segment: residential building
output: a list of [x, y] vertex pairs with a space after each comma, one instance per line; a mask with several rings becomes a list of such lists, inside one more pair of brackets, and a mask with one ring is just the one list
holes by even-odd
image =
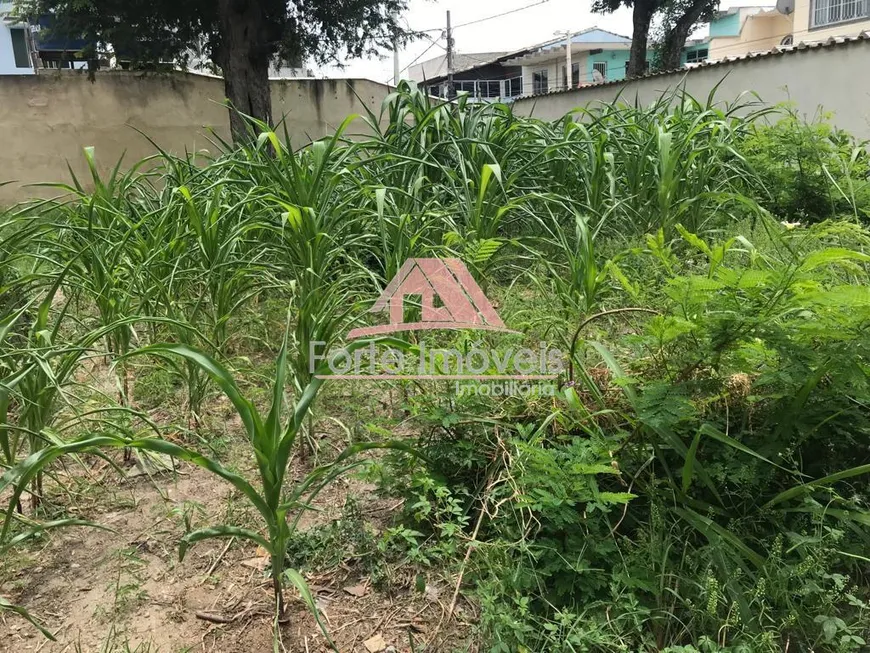
[[13, 2], [0, 2], [0, 75], [20, 75], [35, 74], [39, 69], [82, 68], [87, 66], [80, 53], [87, 45], [87, 41], [47, 36], [51, 20], [47, 15], [31, 22], [15, 14]]
[[[446, 54], [442, 54], [422, 62], [408, 67], [407, 78], [420, 83], [444, 76], [448, 73]], [[454, 57], [454, 70], [461, 71], [473, 68], [479, 64], [496, 60], [510, 52], [500, 51], [498, 52], [481, 52], [467, 53], [455, 52]]]
[[748, 6], [728, 9], [718, 12], [709, 25], [710, 59], [716, 60], [731, 56], [739, 56], [752, 52], [763, 52], [778, 46], [790, 44], [793, 29], [792, 22], [793, 15], [786, 15], [772, 7], [754, 7]]
[[32, 44], [29, 26], [14, 15], [12, 2], [0, 2], [0, 75], [19, 75], [34, 74], [34, 67], [32, 61]]
[[70, 39], [50, 34], [50, 27], [53, 20], [48, 16], [41, 16], [30, 28], [33, 46], [36, 54], [35, 59], [39, 68], [46, 69], [82, 69], [87, 66], [87, 62], [81, 53], [89, 43], [83, 39]]
[[[566, 39], [561, 38], [511, 52], [460, 54], [455, 55], [454, 92], [466, 92], [473, 101], [509, 101], [518, 96], [552, 91], [565, 87]], [[572, 36], [572, 84], [576, 86], [608, 78], [622, 79], [632, 39], [592, 27]], [[425, 85], [434, 96], [447, 97], [446, 59], [443, 55], [409, 68], [409, 77]]]
[[870, 31], [870, 0], [787, 0], [786, 4], [793, 3], [793, 11], [790, 15], [793, 19], [792, 33], [794, 42], [823, 40], [833, 37], [856, 36], [865, 31]]
[[[472, 101], [510, 101], [518, 96], [546, 93], [567, 88], [567, 38], [561, 38], [508, 53], [480, 53], [473, 55], [457, 55], [457, 60], [467, 65], [457, 66], [453, 76], [454, 92], [466, 92]], [[625, 78], [630, 52], [631, 38], [594, 27], [574, 34], [571, 38], [572, 71], [570, 85], [574, 88], [605, 81], [617, 81]], [[425, 86], [432, 95], [447, 97], [447, 79], [445, 58], [440, 56], [411, 68], [410, 77]], [[707, 60], [709, 47], [706, 39], [688, 41], [682, 55], [682, 64], [692, 64]], [[647, 60], [652, 61], [654, 53], [650, 49]]]
[[779, 0], [776, 7], [737, 7], [719, 12], [710, 23], [709, 40], [709, 58], [713, 60], [767, 51], [778, 46], [796, 43], [824, 41], [832, 37], [847, 37], [856, 36], [870, 29], [870, 0]]
[[631, 44], [631, 38], [594, 27], [574, 34], [571, 38], [571, 55], [572, 67], [570, 84], [567, 78], [567, 39], [555, 40], [529, 50], [508, 60], [508, 64], [521, 67], [523, 94], [540, 94], [569, 87], [573, 88], [601, 81], [624, 78]]
[[[474, 101], [508, 101], [522, 94], [521, 68], [517, 66], [505, 65], [504, 61], [516, 53], [510, 52], [485, 52], [483, 53], [455, 53], [454, 60], [453, 86], [455, 93], [466, 93]], [[409, 68], [409, 78], [425, 87], [430, 94], [440, 97], [448, 97], [448, 81], [446, 57], [442, 55]]]
[[[626, 77], [630, 55], [631, 38], [594, 27], [575, 34], [571, 39], [571, 54], [572, 70], [570, 89], [607, 81], [619, 81]], [[524, 94], [536, 94], [569, 88], [566, 71], [567, 65], [567, 45], [564, 39], [535, 49], [521, 56], [507, 60], [507, 64], [522, 65]], [[687, 42], [681, 54], [681, 63], [685, 65], [705, 61], [708, 57], [707, 39], [694, 39]], [[655, 57], [653, 50], [647, 50], [647, 69]]]

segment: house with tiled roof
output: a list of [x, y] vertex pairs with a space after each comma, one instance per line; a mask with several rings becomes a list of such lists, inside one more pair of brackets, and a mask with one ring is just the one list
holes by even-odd
[[718, 12], [710, 23], [709, 38], [710, 59], [714, 60], [768, 51], [773, 48], [804, 42], [819, 42], [834, 38], [845, 38], [857, 36], [870, 29], [870, 0], [779, 0], [775, 6], [754, 6], [734, 7]]
[[[454, 93], [466, 93], [474, 101], [509, 101], [515, 97], [580, 87], [598, 82], [624, 79], [632, 38], [595, 27], [570, 34], [571, 66], [571, 78], [569, 83], [567, 72], [568, 64], [568, 37], [555, 39], [511, 52], [464, 55], [458, 52], [454, 78]], [[411, 78], [426, 87], [432, 95], [447, 97], [447, 73], [442, 56], [418, 65], [412, 72]], [[693, 63], [707, 58], [706, 41], [688, 41], [682, 57], [683, 63]], [[647, 59], [652, 59], [654, 53], [650, 50]]]

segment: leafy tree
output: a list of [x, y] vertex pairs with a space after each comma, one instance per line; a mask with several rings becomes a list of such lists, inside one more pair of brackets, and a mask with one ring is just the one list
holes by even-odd
[[612, 13], [622, 6], [631, 7], [633, 24], [632, 40], [627, 77], [635, 77], [646, 73], [646, 59], [650, 27], [654, 15], [663, 6], [663, 0], [594, 0], [592, 10], [598, 13]]
[[[21, 0], [21, 8], [29, 15], [52, 14], [55, 19], [54, 34], [87, 39], [90, 43], [111, 44], [116, 53], [141, 68], [169, 61], [185, 64], [193, 52], [205, 52], [223, 73], [227, 98], [238, 111], [271, 124], [272, 116], [268, 79], [269, 63], [297, 61], [308, 56], [320, 63], [338, 60], [339, 53], [357, 57], [376, 54], [383, 48], [392, 47], [393, 41], [405, 43], [410, 35], [397, 25], [398, 16], [408, 7], [406, 0]], [[231, 111], [231, 126], [235, 140], [246, 137], [247, 129], [242, 118]], [[92, 67], [97, 63], [93, 46], [86, 54]]]
[[681, 52], [689, 35], [699, 23], [711, 21], [719, 6], [719, 0], [668, 0], [662, 10], [662, 28], [663, 36], [659, 51], [659, 67], [664, 70], [671, 70], [679, 68], [681, 64]]
[[719, 0], [594, 0], [592, 10], [599, 13], [611, 13], [622, 6], [631, 7], [633, 12], [633, 28], [631, 49], [627, 77], [635, 77], [646, 73], [646, 57], [651, 23], [656, 14], [660, 14], [662, 39], [659, 50], [658, 67], [665, 70], [680, 68], [680, 56], [689, 34], [701, 21], [709, 21], [719, 6]]

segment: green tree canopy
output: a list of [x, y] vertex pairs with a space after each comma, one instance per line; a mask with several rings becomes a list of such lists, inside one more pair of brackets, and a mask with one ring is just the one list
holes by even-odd
[[691, 31], [701, 22], [710, 20], [718, 8], [721, 0], [593, 0], [593, 11], [599, 13], [611, 13], [623, 6], [632, 8], [633, 33], [627, 77], [642, 75], [647, 69], [647, 53], [652, 21], [658, 14], [660, 21], [661, 41], [659, 45], [659, 68], [666, 70], [679, 68], [681, 52]]

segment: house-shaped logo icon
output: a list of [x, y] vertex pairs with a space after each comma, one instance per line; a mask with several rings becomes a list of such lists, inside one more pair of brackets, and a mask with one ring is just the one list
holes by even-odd
[[[371, 312], [389, 312], [390, 324], [353, 329], [348, 335], [350, 339], [411, 330], [467, 329], [509, 331], [462, 261], [458, 259], [419, 258], [407, 260], [373, 306]], [[421, 309], [421, 321], [405, 323], [405, 300], [412, 296]], [[436, 296], [441, 305], [435, 305]]]

